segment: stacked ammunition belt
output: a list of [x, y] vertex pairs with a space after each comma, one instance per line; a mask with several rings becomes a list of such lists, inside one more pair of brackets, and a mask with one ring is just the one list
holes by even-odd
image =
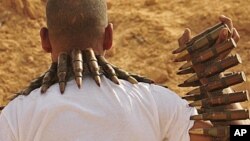
[[229, 140], [229, 129], [230, 121], [237, 120], [244, 120], [249, 119], [249, 110], [245, 109], [237, 110], [229, 110], [222, 107], [234, 103], [248, 101], [249, 97], [248, 91], [244, 90], [245, 91], [234, 92], [236, 91], [226, 92], [232, 86], [246, 81], [246, 77], [244, 72], [239, 72], [227, 73], [223, 72], [229, 69], [242, 63], [240, 56], [237, 54], [228, 56], [235, 47], [236, 49], [236, 44], [233, 38], [230, 37], [222, 43], [218, 44], [216, 42], [219, 37], [220, 31], [224, 28], [228, 28], [226, 24], [220, 23], [203, 32], [195, 37], [190, 41], [183, 47], [176, 49], [173, 53], [178, 55], [175, 61], [180, 62], [186, 61], [185, 65], [182, 65], [177, 73], [178, 75], [193, 74], [192, 76], [183, 83], [178, 86], [181, 87], [197, 87], [188, 93], [182, 98], [192, 102], [188, 105], [193, 106], [198, 108], [199, 115], [195, 115], [190, 118], [192, 120], [209, 120], [213, 123], [216, 123], [213, 128], [199, 129], [195, 129], [190, 131], [191, 134], [195, 134], [212, 136], [216, 140]]

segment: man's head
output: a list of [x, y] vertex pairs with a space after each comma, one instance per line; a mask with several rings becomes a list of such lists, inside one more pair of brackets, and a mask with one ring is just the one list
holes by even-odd
[[59, 52], [65, 51], [68, 52], [75, 48], [79, 49], [83, 49], [91, 47], [98, 54], [103, 54], [104, 50], [109, 49], [112, 45], [112, 24], [108, 24], [107, 11], [106, 0], [48, 0], [46, 10], [47, 24], [48, 28], [42, 28], [41, 31], [42, 46], [47, 52], [51, 52], [53, 61], [56, 61]]

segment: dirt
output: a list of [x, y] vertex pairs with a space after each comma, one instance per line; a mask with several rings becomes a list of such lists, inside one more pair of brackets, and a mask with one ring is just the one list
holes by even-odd
[[[212, 1], [208, 0], [199, 1], [193, 0], [188, 1], [186, 0], [128, 0], [124, 1], [116, 0], [108, 2], [109, 12], [109, 19], [114, 25], [114, 45], [112, 50], [108, 52], [107, 56], [110, 61], [126, 70], [138, 73], [151, 78], [158, 83], [167, 85], [181, 96], [190, 89], [180, 88], [176, 86], [189, 76], [177, 76], [176, 72], [182, 63], [172, 63], [175, 56], [170, 53], [178, 47], [177, 40], [186, 27], [190, 28], [194, 35], [202, 31], [202, 30], [219, 22], [218, 17], [222, 14], [232, 18], [234, 25], [241, 35], [241, 39], [235, 52], [239, 53], [243, 59], [243, 64], [233, 69], [233, 71], [244, 71], [249, 79], [250, 77], [250, 68], [249, 64], [250, 58], [250, 42], [248, 39], [250, 32], [250, 18], [248, 14], [250, 13], [250, 0], [223, 0], [225, 1], [216, 0]], [[50, 63], [50, 54], [45, 54], [41, 47], [40, 42], [39, 31], [41, 27], [46, 25], [45, 20], [45, 0], [0, 0], [0, 67], [0, 103], [5, 104], [7, 96], [14, 93], [28, 85], [31, 80], [46, 70]], [[235, 87], [235, 89], [246, 89], [250, 90], [250, 82], [245, 83]], [[244, 106], [250, 107], [250, 103], [243, 103]]]

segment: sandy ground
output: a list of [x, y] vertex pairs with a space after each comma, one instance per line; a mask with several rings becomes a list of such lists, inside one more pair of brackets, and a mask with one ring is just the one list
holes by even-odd
[[[195, 0], [147, 0], [147, 2], [144, 0], [112, 0], [109, 4], [109, 14], [110, 22], [114, 23], [115, 34], [114, 45], [112, 50], [108, 52], [108, 59], [113, 63], [129, 71], [135, 72], [149, 77], [159, 83], [168, 85], [173, 90], [182, 95], [190, 89], [179, 88], [176, 86], [188, 77], [177, 76], [176, 71], [182, 63], [172, 63], [175, 56], [170, 53], [178, 46], [177, 40], [187, 26], [192, 30], [194, 35], [200, 32], [205, 28], [213, 25], [218, 22], [218, 16], [223, 14], [232, 18], [235, 26], [241, 35], [241, 39], [236, 50], [242, 57], [244, 63], [232, 70], [244, 70], [249, 80], [250, 74], [250, 68], [249, 64], [250, 58], [250, 41], [248, 40], [250, 33], [250, 0], [226, 0], [222, 1], [218, 0], [205, 0], [201, 1]], [[0, 57], [0, 103], [5, 103], [7, 95], [14, 93], [28, 85], [29, 81], [36, 77], [47, 69], [50, 63], [50, 55], [43, 52], [40, 45], [39, 30], [45, 23], [44, 11], [45, 5], [43, 1], [37, 0], [30, 0], [28, 3], [27, 0], [0, 0]], [[250, 90], [250, 83], [248, 82], [236, 87], [236, 89], [246, 89]], [[244, 103], [243, 106], [250, 106], [250, 104]]]

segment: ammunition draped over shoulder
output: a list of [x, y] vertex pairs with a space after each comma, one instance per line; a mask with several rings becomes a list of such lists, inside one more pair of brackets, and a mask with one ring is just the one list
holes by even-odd
[[[101, 82], [100, 73], [104, 73], [105, 76], [111, 79], [114, 83], [119, 84], [119, 80], [116, 74], [117, 72], [121, 78], [126, 80], [134, 84], [138, 83], [138, 81], [148, 83], [154, 83], [153, 81], [145, 77], [134, 74], [131, 74], [119, 68], [115, 67], [111, 64], [106, 61], [104, 57], [100, 57], [100, 64], [97, 63], [96, 57], [92, 49], [89, 48], [83, 51], [76, 49], [72, 51], [70, 55], [65, 52], [60, 53], [58, 56], [58, 60], [51, 65], [47, 72], [46, 72], [32, 81], [28, 87], [21, 91], [6, 98], [10, 101], [14, 99], [20, 95], [24, 95], [26, 96], [30, 94], [30, 92], [40, 87], [41, 87], [41, 93], [45, 93], [50, 86], [58, 82], [59, 84], [61, 94], [63, 94], [65, 90], [66, 84], [70, 77], [75, 77], [77, 85], [80, 88], [82, 84], [82, 79], [83, 73], [87, 75], [91, 74], [99, 87]], [[99, 65], [105, 69], [100, 71]]]
[[74, 49], [71, 53], [72, 61], [73, 69], [75, 77], [75, 80], [79, 88], [81, 87], [82, 83], [82, 77], [84, 72], [83, 65], [84, 62], [83, 61], [82, 51], [77, 49]]
[[18, 93], [18, 94], [12, 97], [11, 100], [15, 98], [20, 95], [25, 95], [26, 96], [35, 89], [39, 88], [39, 86], [40, 88], [43, 81], [43, 79], [45, 75], [45, 73], [43, 74], [37, 78], [31, 81], [30, 85], [26, 88], [23, 90], [19, 92]]
[[57, 71], [57, 63], [52, 63], [48, 71], [46, 72], [44, 77], [43, 78], [43, 83], [45, 83], [49, 81], [50, 81]]
[[138, 81], [133, 77], [129, 75], [129, 73], [123, 70], [118, 68], [119, 67], [112, 66], [115, 70], [116, 73], [119, 78], [129, 81], [131, 84], [138, 84]]
[[[138, 82], [142, 82], [150, 84], [156, 83], [154, 81], [146, 77], [135, 74], [130, 74], [130, 76], [131, 76], [137, 80]], [[166, 87], [168, 86], [164, 86], [162, 87]]]
[[94, 79], [97, 85], [100, 86], [101, 82], [100, 74], [99, 70], [100, 71], [99, 65], [98, 65], [96, 57], [93, 50], [90, 48], [87, 49], [83, 51], [85, 52], [83, 52], [85, 57], [87, 58], [85, 59], [88, 65], [90, 71], [93, 76]]
[[47, 72], [46, 71], [44, 78], [43, 76], [43, 80], [41, 88], [41, 93], [45, 93], [50, 86], [54, 83], [55, 83], [56, 79], [55, 76], [56, 78], [57, 68], [57, 63], [52, 63], [51, 66]]
[[249, 100], [249, 96], [248, 91], [241, 91], [243, 92], [239, 92], [228, 94], [227, 94], [220, 96], [209, 98], [201, 100], [199, 100], [189, 104], [191, 106], [196, 106], [209, 107], [225, 105], [239, 102], [243, 102]]
[[98, 61], [98, 62], [104, 71], [105, 72], [104, 74], [115, 83], [119, 85], [119, 83], [120, 85], [119, 80], [114, 69], [112, 67], [107, 61], [104, 57], [105, 56], [98, 55], [100, 56], [96, 56]]
[[219, 126], [221, 127], [205, 128], [201, 128], [193, 129], [189, 131], [190, 134], [201, 135], [211, 136], [216, 137], [222, 137], [229, 136], [230, 134], [230, 127], [228, 126]]
[[58, 58], [57, 74], [59, 81], [60, 90], [62, 94], [64, 93], [66, 85], [66, 81], [67, 81], [66, 79], [68, 71], [68, 68], [69, 58], [67, 53], [61, 53]]
[[190, 120], [209, 120], [216, 121], [237, 120], [243, 120], [248, 119], [250, 118], [249, 115], [249, 110], [234, 110], [236, 111], [231, 111], [215, 112], [205, 113], [203, 114], [191, 116]]

